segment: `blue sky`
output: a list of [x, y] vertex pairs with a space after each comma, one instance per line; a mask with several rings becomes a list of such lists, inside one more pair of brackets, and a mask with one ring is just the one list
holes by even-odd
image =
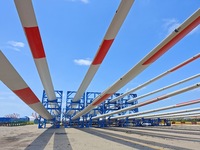
[[[63, 90], [65, 94], [69, 90], [77, 90], [83, 79], [86, 73], [90, 63], [93, 59], [121, 0], [56, 0], [43, 1], [35, 0], [33, 3], [37, 20], [46, 54], [49, 67], [55, 90]], [[127, 72], [139, 61], [157, 45], [173, 30], [178, 26], [199, 8], [200, 4], [200, 0], [161, 0], [136, 0], [133, 5], [111, 48], [90, 85], [87, 91], [104, 91], [107, 87], [111, 85], [119, 78]], [[0, 26], [1, 30], [0, 39], [0, 48], [39, 99], [41, 99], [43, 87], [38, 74], [27, 42], [22, 27], [13, 1], [0, 1], [0, 18], [1, 22]], [[200, 26], [199, 26], [178, 43], [159, 59], [118, 92], [124, 92], [139, 85], [190, 58], [200, 52]], [[17, 113], [23, 116], [30, 115], [33, 111], [28, 107], [17, 97], [0, 81], [0, 116], [13, 113]], [[151, 91], [165, 86], [199, 73], [200, 60], [196, 60], [188, 65], [140, 90], [135, 93], [141, 95]], [[200, 89], [196, 89], [160, 102], [139, 109], [142, 110], [160, 107], [200, 98]], [[140, 100], [140, 102], [200, 82], [199, 78], [181, 85]], [[190, 107], [196, 107], [200, 105], [198, 104]]]

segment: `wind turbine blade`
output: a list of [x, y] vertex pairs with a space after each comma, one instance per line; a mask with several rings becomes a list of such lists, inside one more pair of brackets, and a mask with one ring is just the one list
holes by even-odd
[[38, 25], [36, 19], [33, 7], [32, 2], [31, 0], [14, 0], [15, 4], [21, 21], [25, 34], [35, 62], [39, 75], [46, 93], [48, 98], [48, 100], [56, 100], [56, 96], [55, 94], [53, 85], [49, 70], [48, 66], [44, 49], [42, 42]]
[[99, 48], [86, 74], [73, 100], [75, 102], [79, 100], [81, 100], [80, 99], [87, 88], [88, 87], [97, 71], [110, 48], [114, 40], [128, 13], [134, 1], [135, 0], [122, 0], [110, 25]]
[[199, 9], [183, 23], [166, 38], [148, 54], [134, 67], [122, 77], [111, 86], [103, 92], [89, 105], [84, 109], [75, 115], [72, 119], [76, 119], [83, 115], [87, 113], [95, 107], [102, 103], [104, 101], [129, 82], [135, 77], [139, 74], [154, 62], [166, 52], [174, 45], [178, 42], [191, 31], [200, 24], [200, 9]]
[[185, 102], [179, 103], [177, 104], [164, 107], [153, 109], [145, 111], [137, 112], [137, 113], [122, 115], [109, 118], [111, 119], [117, 119], [129, 117], [132, 118], [130, 117], [141, 115], [150, 113], [155, 112], [166, 110], [171, 109], [182, 107], [196, 104], [200, 103], [200, 99], [196, 99], [198, 100], [192, 100]]
[[109, 116], [115, 114], [116, 114], [129, 110], [144, 106], [160, 101], [176, 95], [192, 90], [196, 88], [199, 88], [200, 87], [200, 83], [197, 83], [197, 84], [190, 86], [189, 86], [185, 88], [179, 89], [181, 90], [174, 91], [170, 93], [154, 98], [143, 102], [142, 103], [138, 103], [138, 104], [123, 108], [122, 109], [107, 113], [108, 114], [105, 114], [94, 117], [92, 118], [94, 119], [103, 118], [101, 117]]
[[[168, 75], [173, 72], [176, 71], [181, 68], [194, 61], [200, 58], [200, 53], [187, 60], [172, 68], [157, 76], [138, 86], [121, 95], [117, 97], [116, 98], [111, 100], [110, 102], [113, 102], [118, 100], [133, 92], [138, 90], [154, 82], [167, 75]], [[127, 102], [131, 102], [135, 100], [132, 100], [134, 99], [130, 100]]]
[[33, 92], [30, 88], [25, 82], [22, 78], [17, 72], [5, 56], [2, 52], [1, 50], [0, 53], [0, 78], [3, 83], [11, 90], [22, 100], [31, 108], [39, 114], [44, 118], [48, 119], [52, 119], [53, 118], [50, 114], [45, 108]]
[[138, 97], [132, 99], [126, 102], [132, 102], [140, 99], [148, 96], [159, 92], [167, 89], [178, 85], [193, 79], [200, 77], [200, 74], [196, 74], [198, 75], [195, 75], [186, 79], [179, 81], [170, 85], [164, 87], [151, 92], [145, 94]]

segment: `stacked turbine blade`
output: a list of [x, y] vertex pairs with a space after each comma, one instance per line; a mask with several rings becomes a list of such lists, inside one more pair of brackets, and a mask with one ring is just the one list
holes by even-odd
[[75, 115], [72, 119], [77, 119], [81, 116], [87, 113], [95, 107], [102, 103], [103, 102], [121, 88], [129, 82], [134, 78], [140, 73], [143, 71], [160, 57], [185, 36], [196, 27], [200, 24], [200, 9], [199, 9], [182, 24], [176, 29], [166, 38], [148, 54], [134, 67], [128, 72], [118, 80], [111, 86], [103, 92], [96, 98], [95, 98], [93, 102], [84, 109]]
[[155, 112], [166, 110], [171, 109], [182, 107], [196, 104], [200, 103], [200, 99], [196, 99], [198, 100], [193, 100], [181, 103], [180, 103], [173, 105], [165, 107], [158, 108], [150, 110], [145, 111], [141, 112], [143, 111], [137, 113], [122, 115], [120, 116], [112, 117], [109, 119], [117, 119], [129, 117], [132, 118], [130, 117], [141, 115], [150, 113]]
[[42, 82], [44, 88], [48, 98], [48, 100], [56, 100], [56, 96], [54, 90], [50, 74], [46, 58], [44, 49], [41, 38], [39, 29], [37, 23], [34, 11], [31, 0], [15, 0], [15, 4], [21, 21], [25, 34], [35, 62], [38, 72]]
[[[114, 99], [113, 99], [109, 102], [113, 102], [118, 100], [124, 97], [129, 94], [131, 94], [131, 93], [136, 91], [156, 81], [159, 79], [163, 78], [164, 76], [168, 75], [173, 72], [181, 68], [194, 61], [200, 58], [200, 53], [187, 60], [172, 68], [157, 76], [138, 86], [137, 87], [132, 89], [125, 93], [119, 96]], [[130, 100], [127, 102], [131, 102], [134, 100]]]
[[181, 89], [167, 94], [151, 99], [148, 100], [141, 103], [138, 103], [138, 104], [123, 108], [122, 109], [107, 113], [108, 114], [104, 114], [99, 116], [93, 117], [93, 119], [96, 119], [108, 116], [115, 114], [116, 114], [127, 111], [127, 110], [131, 110], [136, 108], [144, 106], [160, 101], [176, 95], [192, 90], [196, 88], [199, 88], [200, 87], [200, 83], [197, 83], [197, 84], [190, 86]]
[[44, 118], [47, 119], [52, 119], [52, 117], [39, 100], [30, 88], [25, 82], [22, 78], [17, 72], [1, 51], [0, 52], [0, 78], [3, 83], [11, 90], [22, 100], [30, 107]]
[[122, 0], [110, 25], [99, 48], [93, 60], [91, 65], [82, 82], [73, 100], [74, 102], [80, 100], [80, 99], [92, 80], [97, 71], [106, 55], [110, 48], [114, 40], [128, 13], [134, 1], [135, 0]]

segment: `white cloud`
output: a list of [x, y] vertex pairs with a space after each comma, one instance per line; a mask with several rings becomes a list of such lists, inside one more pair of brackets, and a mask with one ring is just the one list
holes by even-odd
[[21, 48], [22, 48], [26, 45], [22, 42], [14, 41], [8, 41], [7, 43], [11, 46]]
[[128, 92], [129, 90], [129, 88], [126, 88], [125, 92]]
[[89, 0], [68, 0], [66, 1], [75, 2], [81, 2], [87, 4], [89, 3]]
[[22, 42], [14, 41], [8, 41], [7, 44], [6, 48], [14, 50], [14, 51], [18, 51], [19, 52], [21, 47], [22, 48], [26, 45]]
[[74, 62], [75, 64], [85, 66], [89, 66], [91, 64], [91, 60], [89, 59], [75, 59]]
[[176, 19], [174, 18], [170, 19], [163, 19], [164, 22], [163, 26], [166, 31], [167, 29], [167, 34], [168, 34], [172, 33], [175, 29], [179, 27], [181, 23]]
[[[164, 29], [167, 30], [167, 34], [171, 34], [174, 30], [178, 28], [181, 24], [177, 19], [173, 18], [171, 19], [163, 19], [164, 24], [163, 25]], [[200, 26], [198, 26], [192, 30], [189, 34], [190, 35], [196, 33], [200, 30]]]
[[81, 0], [81, 2], [85, 3], [85, 4], [89, 3], [89, 0]]
[[5, 48], [11, 49], [15, 51], [21, 52], [20, 51], [20, 49], [15, 47], [9, 46], [8, 46]]

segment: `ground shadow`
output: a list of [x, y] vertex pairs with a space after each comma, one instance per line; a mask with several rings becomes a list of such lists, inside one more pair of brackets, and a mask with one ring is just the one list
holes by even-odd
[[54, 141], [52, 146], [54, 146], [50, 148], [54, 150], [72, 150], [72, 148], [68, 139], [67, 134], [65, 131], [64, 127], [56, 128], [51, 128], [53, 127], [46, 129], [42, 134], [37, 137], [34, 141], [25, 148], [25, 150], [44, 150], [48, 143], [54, 134]]
[[[188, 126], [188, 129], [187, 126], [182, 125], [184, 126], [180, 125], [175, 125], [177, 126], [173, 125], [171, 126], [165, 126], [165, 128], [168, 128], [174, 130], [188, 131], [200, 131], [199, 127], [197, 126], [199, 125], [195, 126], [196, 125], [192, 126], [194, 125], [191, 126]], [[160, 126], [161, 129], [163, 126]], [[158, 127], [159, 127], [159, 126], [158, 125]], [[177, 129], [177, 127], [178, 127], [178, 128]]]
[[138, 131], [127, 128], [118, 128], [112, 127], [114, 128], [103, 128], [106, 130], [110, 130], [124, 132], [128, 134], [136, 134], [144, 136], [159, 137], [157, 138], [169, 139], [180, 140], [187, 141], [196, 142], [200, 142], [200, 138], [195, 138], [184, 136], [186, 137], [175, 135], [170, 135], [162, 133], [155, 133], [157, 134], [149, 132], [141, 131], [138, 130]]
[[44, 150], [47, 144], [51, 138], [55, 131], [55, 129], [53, 128], [49, 128], [47, 129], [40, 135], [29, 145], [24, 149], [27, 150], [37, 150], [35, 149], [40, 150]]
[[188, 130], [190, 129], [186, 130], [182, 129], [169, 128], [163, 128], [165, 127], [161, 128], [149, 127], [150, 128], [142, 127], [130, 127], [130, 129], [134, 129], [138, 130], [139, 129], [151, 131], [156, 131], [165, 132], [169, 132], [169, 129], [174, 133], [183, 134], [187, 134], [200, 135], [200, 130]]
[[[133, 147], [131, 148], [141, 149], [141, 145], [142, 147], [142, 149], [146, 149], [151, 150], [149, 149], [154, 149], [156, 148], [151, 148], [151, 146], [156, 146], [164, 148], [177, 149], [185, 150], [189, 150], [189, 149], [181, 147], [169, 145], [168, 144], [164, 144], [153, 141], [154, 142], [150, 141], [144, 140], [136, 138], [133, 136], [134, 137], [125, 136], [118, 134], [108, 132], [104, 131], [103, 130], [105, 129], [100, 130], [93, 128], [89, 128], [91, 129], [81, 129], [81, 131], [87, 132], [87, 133], [98, 136], [100, 137], [111, 141], [120, 143], [125, 145], [128, 146]], [[135, 142], [142, 143], [140, 144], [134, 144], [134, 142]], [[127, 140], [132, 141], [134, 141], [132, 142], [127, 142]], [[146, 144], [150, 146], [148, 147], [149, 146], [144, 146]]]
[[146, 150], [154, 150], [157, 148], [153, 148], [140, 144], [139, 144], [132, 142], [128, 141], [125, 139], [116, 138], [119, 136], [114, 137], [109, 135], [109, 132], [107, 135], [107, 133], [105, 134], [101, 132], [96, 131], [91, 128], [76, 128], [76, 129], [90, 134], [93, 135], [97, 136], [110, 141], [122, 144], [132, 148]]
[[72, 150], [72, 148], [69, 141], [67, 134], [64, 127], [60, 127], [60, 128], [55, 130], [54, 139], [54, 148], [52, 149], [57, 150]]

